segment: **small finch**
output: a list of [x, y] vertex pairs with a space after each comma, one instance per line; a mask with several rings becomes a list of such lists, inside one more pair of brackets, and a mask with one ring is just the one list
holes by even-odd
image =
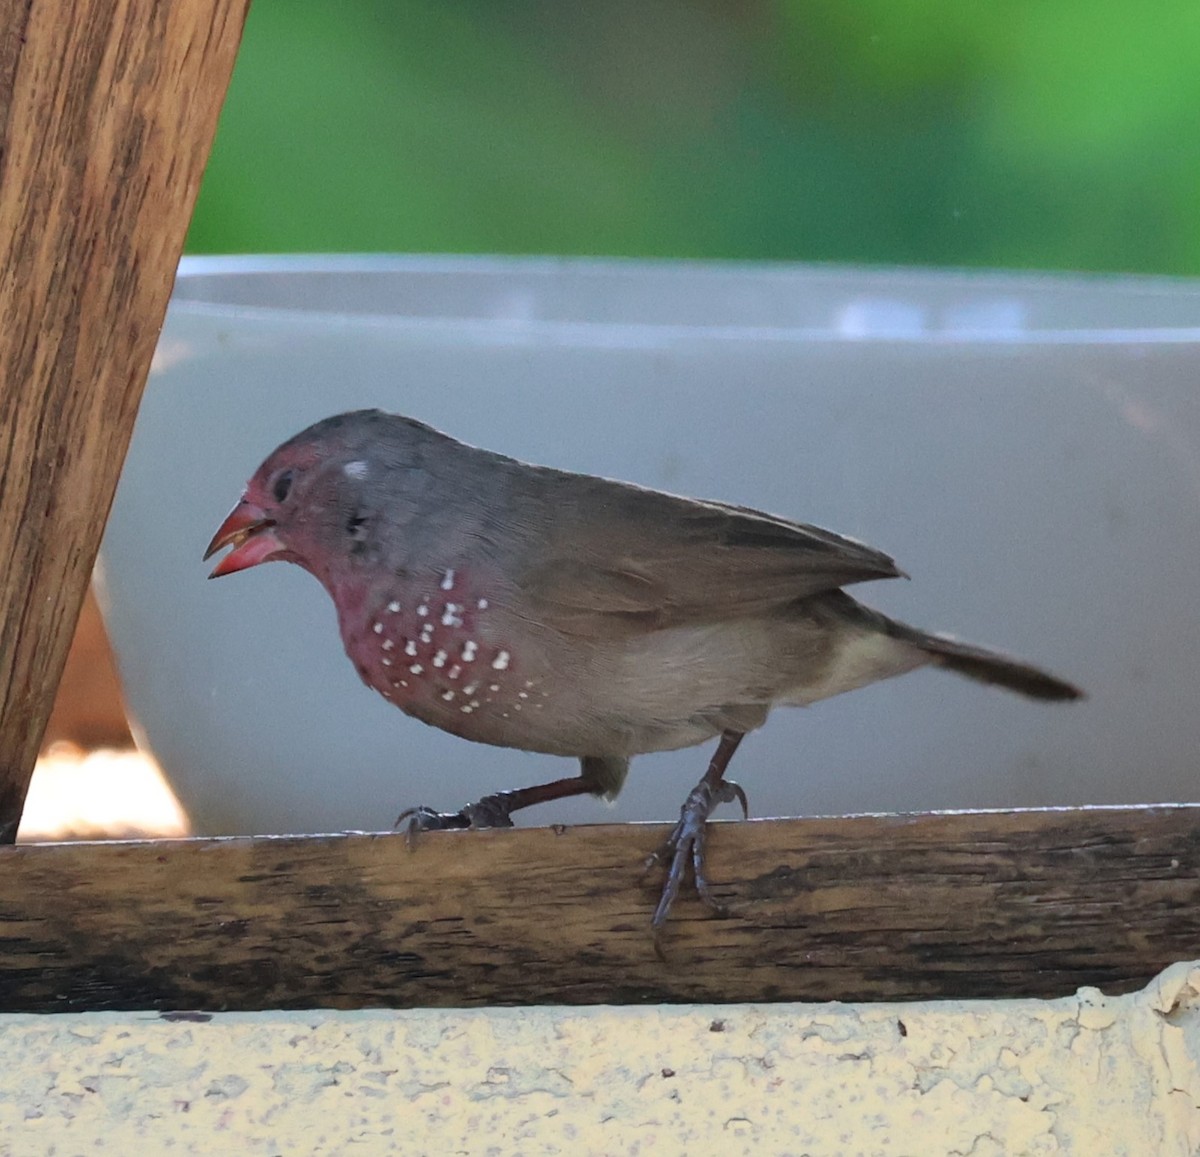
[[634, 755], [720, 740], [707, 770], [687, 799], [668, 843], [648, 862], [666, 864], [666, 882], [651, 924], [657, 938], [690, 864], [698, 894], [715, 907], [703, 870], [705, 823], [716, 804], [747, 798], [723, 773], [744, 734], [762, 726], [775, 705], [801, 706], [930, 664], [1043, 701], [1079, 699], [1078, 688], [1014, 658], [905, 625], [855, 601], [842, 586], [902, 575], [889, 556], [848, 538], [751, 509], [680, 497], [615, 481], [535, 466], [467, 445], [407, 417], [372, 410], [347, 413], [316, 423], [280, 446], [264, 461], [213, 538], [205, 557], [232, 546], [211, 574], [217, 578], [273, 559], [295, 562], [317, 577], [334, 601], [345, 650], [365, 683], [407, 714], [468, 740], [579, 759], [579, 775], [487, 797], [452, 814], [416, 807], [403, 814], [413, 830], [511, 825], [511, 812], [579, 793], [615, 798]]

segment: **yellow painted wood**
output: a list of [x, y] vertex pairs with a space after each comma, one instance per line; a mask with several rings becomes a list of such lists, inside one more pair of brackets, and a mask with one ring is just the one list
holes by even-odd
[[0, 1154], [9, 1157], [55, 1153], [298, 1154], [655, 1154], [751, 1154], [1018, 1157], [1028, 1154], [1182, 1157], [1200, 1146], [1200, 964], [1178, 964], [1137, 994], [1108, 998], [1093, 988], [1053, 1001], [939, 1002], [856, 1005], [821, 1004], [230, 1013], [201, 1020], [166, 1020], [151, 1012], [0, 1016]]

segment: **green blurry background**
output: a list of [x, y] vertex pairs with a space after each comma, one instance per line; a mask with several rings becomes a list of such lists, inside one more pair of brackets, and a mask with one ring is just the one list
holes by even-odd
[[1200, 0], [1008, 0], [843, 0], [839, 3], [730, 0], [256, 0], [189, 239], [189, 252], [364, 250], [645, 255], [1200, 273]]

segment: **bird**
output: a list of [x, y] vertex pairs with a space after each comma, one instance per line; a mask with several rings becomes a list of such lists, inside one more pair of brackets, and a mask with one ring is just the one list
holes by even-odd
[[911, 627], [863, 604], [842, 589], [852, 584], [904, 576], [890, 556], [854, 539], [748, 507], [680, 496], [619, 481], [535, 465], [464, 443], [411, 417], [368, 408], [324, 418], [282, 443], [262, 462], [207, 547], [205, 560], [230, 547], [209, 575], [218, 578], [276, 559], [298, 564], [322, 583], [335, 605], [343, 647], [364, 683], [407, 715], [466, 740], [578, 759], [578, 775], [489, 795], [453, 813], [418, 805], [400, 814], [410, 831], [512, 826], [512, 813], [540, 803], [583, 794], [615, 799], [636, 755], [718, 741], [706, 771], [687, 797], [667, 842], [646, 863], [664, 869], [663, 891], [650, 921], [656, 943], [689, 871], [698, 897], [720, 912], [704, 869], [706, 822], [717, 804], [737, 801], [748, 815], [746, 792], [724, 774], [743, 736], [763, 726], [775, 706], [803, 706], [923, 667], [937, 667], [1041, 701], [1071, 701], [1083, 695], [1077, 686], [999, 651]]

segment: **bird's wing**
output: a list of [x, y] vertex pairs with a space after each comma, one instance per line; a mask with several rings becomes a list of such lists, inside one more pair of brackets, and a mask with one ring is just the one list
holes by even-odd
[[593, 494], [561, 494], [553, 530], [533, 552], [519, 583], [532, 614], [549, 626], [574, 635], [606, 637], [678, 625], [706, 623], [766, 613], [801, 598], [853, 583], [902, 575], [890, 557], [854, 540], [747, 508], [686, 499], [604, 481]]

